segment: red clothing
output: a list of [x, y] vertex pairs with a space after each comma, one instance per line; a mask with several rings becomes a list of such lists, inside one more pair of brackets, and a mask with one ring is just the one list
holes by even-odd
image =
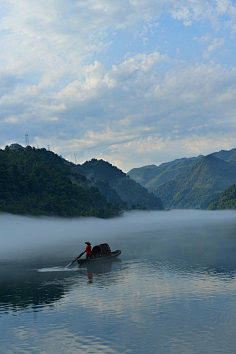
[[86, 253], [91, 255], [92, 254], [91, 245], [87, 245], [86, 249]]

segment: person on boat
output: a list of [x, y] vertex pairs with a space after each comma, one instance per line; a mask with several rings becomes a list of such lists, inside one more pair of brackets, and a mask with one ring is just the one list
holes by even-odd
[[92, 258], [92, 254], [91, 243], [89, 242], [85, 242], [86, 245], [87, 243], [86, 250], [86, 259], [88, 259]]

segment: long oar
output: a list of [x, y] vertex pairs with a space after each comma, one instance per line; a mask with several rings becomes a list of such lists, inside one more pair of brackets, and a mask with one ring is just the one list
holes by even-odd
[[85, 251], [83, 252], [71, 262], [64, 268], [67, 268], [71, 265], [85, 253], [87, 251]]

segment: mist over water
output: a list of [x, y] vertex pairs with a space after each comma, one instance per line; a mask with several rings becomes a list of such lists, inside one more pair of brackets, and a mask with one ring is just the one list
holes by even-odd
[[[0, 213], [1, 232], [0, 237], [0, 353], [111, 353], [221, 353], [234, 354], [236, 345], [235, 335], [236, 325], [235, 307], [236, 277], [236, 213], [232, 211], [174, 210], [176, 211], [142, 211], [126, 212], [123, 217], [106, 220], [91, 218], [78, 218], [72, 219], [23, 217]], [[89, 241], [94, 245], [107, 242], [112, 250], [121, 249], [122, 253], [116, 262], [101, 263], [93, 267], [78, 267], [75, 263], [67, 269], [64, 267], [85, 249], [84, 241]]]
[[0, 257], [4, 258], [15, 252], [18, 254], [33, 252], [40, 253], [45, 251], [50, 252], [58, 247], [62, 245], [67, 245], [70, 249], [70, 242], [77, 242], [78, 247], [84, 248], [84, 242], [88, 239], [93, 245], [98, 243], [107, 242], [108, 239], [116, 244], [117, 239], [122, 239], [122, 234], [126, 239], [143, 237], [143, 231], [148, 238], [148, 233], [155, 232], [155, 238], [164, 238], [164, 234], [169, 239], [176, 239], [176, 233], [183, 231], [184, 233], [193, 231], [199, 228], [203, 229], [210, 225], [217, 229], [219, 225], [230, 224], [236, 228], [236, 217], [234, 211], [194, 211], [190, 210], [184, 211], [176, 210], [174, 211], [140, 211], [126, 212], [123, 217], [113, 219], [83, 218], [74, 218], [70, 219], [42, 217], [25, 217], [8, 214], [0, 214], [1, 233], [0, 238], [1, 245], [0, 252]]
[[171, 261], [176, 259], [189, 260], [193, 263], [203, 260], [208, 264], [213, 251], [218, 252], [219, 259], [228, 262], [229, 257], [236, 245], [236, 237], [230, 232], [236, 229], [236, 215], [234, 211], [208, 211], [176, 210], [174, 211], [142, 211], [126, 212], [123, 217], [106, 220], [95, 218], [75, 218], [69, 219], [38, 217], [40, 218], [16, 216], [8, 214], [0, 214], [1, 233], [0, 240], [1, 244], [0, 251], [0, 257], [1, 261], [7, 260], [12, 257], [16, 260], [36, 259], [41, 257], [50, 263], [58, 260], [58, 255], [60, 255], [61, 264], [55, 264], [59, 267], [66, 265], [85, 249], [84, 241], [90, 241], [94, 245], [107, 242], [113, 250], [122, 248], [122, 259], [152, 258]]

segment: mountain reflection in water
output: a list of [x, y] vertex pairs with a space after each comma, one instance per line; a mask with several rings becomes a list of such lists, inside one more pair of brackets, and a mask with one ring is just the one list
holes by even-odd
[[[0, 353], [99, 353], [209, 353], [235, 353], [236, 340], [235, 335], [236, 326], [235, 309], [236, 249], [235, 212], [169, 211], [171, 212], [137, 212], [128, 214], [123, 218], [108, 220], [73, 220], [69, 221], [43, 219], [23, 218], [8, 216], [4, 219], [11, 222], [10, 231], [19, 229], [18, 241], [26, 246], [17, 248], [15, 244], [10, 250], [10, 242], [17, 240], [16, 234], [12, 236], [5, 221], [5, 232], [1, 236], [2, 243], [0, 269]], [[75, 264], [68, 269], [63, 268], [82, 251], [87, 240], [95, 244], [107, 242], [112, 249], [122, 249], [122, 254], [114, 261], [79, 267]], [[27, 244], [29, 233], [34, 239]], [[38, 239], [40, 226], [42, 231], [42, 238]], [[8, 234], [8, 240], [4, 240], [4, 234]]]
[[[39, 269], [35, 268], [36, 264], [32, 262], [32, 268], [27, 271], [18, 265], [17, 270], [13, 264], [10, 268], [9, 266], [4, 280], [1, 276], [0, 287], [0, 314], [2, 312], [6, 313], [6, 309], [11, 309], [16, 312], [30, 307], [35, 311], [41, 310], [43, 306], [53, 305], [70, 291], [71, 287], [75, 286], [79, 287], [83, 282], [85, 277], [88, 277], [89, 283], [93, 278], [93, 274], [100, 276], [104, 275], [103, 280], [103, 284], [107, 286], [114, 284], [116, 278], [109, 275], [112, 271], [112, 267], [120, 263], [120, 258], [112, 261], [99, 262], [97, 265], [79, 266], [72, 267], [69, 271], [61, 267], [45, 268]], [[38, 275], [34, 275], [36, 271]]]

